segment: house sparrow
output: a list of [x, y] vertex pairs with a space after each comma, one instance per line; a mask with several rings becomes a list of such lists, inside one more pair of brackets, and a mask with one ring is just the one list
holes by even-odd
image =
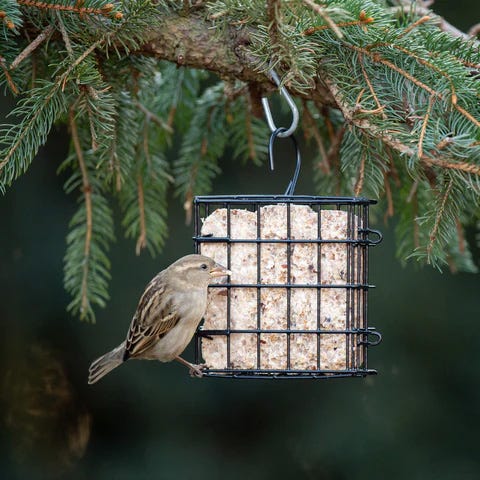
[[207, 288], [213, 277], [230, 276], [231, 272], [207, 256], [192, 254], [181, 258], [159, 273], [150, 281], [141, 297], [132, 321], [125, 341], [111, 351], [94, 361], [89, 368], [88, 384], [93, 384], [128, 359], [145, 359], [166, 362], [177, 360], [188, 367], [192, 376], [202, 377], [202, 367], [188, 362], [179, 356], [187, 346], [204, 314], [207, 306]]

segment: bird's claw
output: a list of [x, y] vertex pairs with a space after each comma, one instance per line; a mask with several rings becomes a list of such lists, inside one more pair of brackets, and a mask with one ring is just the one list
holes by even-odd
[[203, 371], [207, 366], [208, 365], [204, 364], [196, 365], [192, 364], [189, 371], [191, 377], [194, 378], [202, 378], [204, 374]]

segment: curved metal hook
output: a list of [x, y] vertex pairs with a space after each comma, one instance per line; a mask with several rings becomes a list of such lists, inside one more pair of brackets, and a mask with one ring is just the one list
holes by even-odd
[[[286, 191], [284, 195], [289, 196], [294, 195], [294, 192], [298, 178], [301, 166], [301, 157], [297, 142], [293, 135], [289, 135], [289, 138], [293, 141], [296, 157], [296, 167], [292, 178], [289, 183]], [[287, 132], [286, 128], [280, 127], [273, 131], [270, 137], [268, 148], [268, 152], [270, 167], [272, 171], [274, 170], [273, 147], [276, 138], [278, 137], [282, 138], [281, 134]]]
[[[287, 129], [283, 128], [283, 131], [276, 135], [282, 138], [286, 137], [291, 136], [296, 129], [298, 125], [299, 119], [299, 113], [294, 101], [289, 94], [285, 87], [281, 86], [280, 80], [276, 72], [273, 69], [268, 72], [271, 78], [279, 88], [280, 94], [284, 97], [288, 104], [291, 110], [293, 116], [291, 126]], [[262, 97], [261, 101], [264, 109], [267, 122], [272, 133], [278, 130], [274, 122], [272, 114], [270, 108], [268, 100], [266, 97]]]

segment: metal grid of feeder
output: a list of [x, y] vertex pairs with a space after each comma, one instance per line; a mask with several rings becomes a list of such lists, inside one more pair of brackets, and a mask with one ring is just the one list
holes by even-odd
[[373, 286], [368, 283], [368, 249], [381, 241], [381, 233], [369, 227], [369, 206], [377, 202], [362, 198], [299, 196], [288, 195], [276, 196], [257, 195], [253, 196], [196, 196], [194, 203], [195, 251], [211, 257], [231, 270], [232, 274], [226, 283], [211, 284], [209, 288], [209, 302], [204, 320], [195, 335], [195, 363], [205, 363], [204, 376], [226, 378], [329, 378], [351, 376], [364, 376], [377, 373], [368, 367], [368, 348], [381, 342], [381, 334], [367, 324], [368, 290]]

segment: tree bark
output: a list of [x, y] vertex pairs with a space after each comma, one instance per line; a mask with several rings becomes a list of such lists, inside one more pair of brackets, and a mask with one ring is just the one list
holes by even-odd
[[[240, 80], [249, 84], [257, 91], [267, 93], [277, 88], [260, 69], [258, 60], [249, 53], [247, 48], [250, 43], [250, 33], [246, 28], [231, 26], [224, 29], [223, 35], [219, 35], [213, 24], [198, 13], [189, 12], [188, 15], [171, 15], [152, 33], [151, 40], [144, 45], [138, 53], [152, 56], [187, 67], [211, 71], [223, 79]], [[290, 91], [293, 95], [313, 100], [318, 104], [333, 106], [338, 108], [335, 100], [324, 84], [318, 79], [314, 88], [307, 93], [303, 92]]]

